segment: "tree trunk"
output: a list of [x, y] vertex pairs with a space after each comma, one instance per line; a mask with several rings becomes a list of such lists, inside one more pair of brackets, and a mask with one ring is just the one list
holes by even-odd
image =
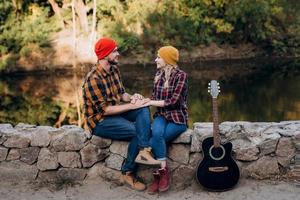
[[17, 4], [16, 0], [12, 0], [13, 6], [16, 11], [17, 9]]
[[61, 14], [60, 9], [58, 5], [55, 0], [48, 0], [51, 5], [54, 12], [57, 17], [58, 17], [60, 25], [62, 28], [65, 28], [65, 23]]
[[92, 37], [96, 36], [95, 35], [96, 27], [96, 19], [97, 5], [96, 7], [97, 3], [97, 0], [93, 0], [93, 10], [92, 25]]
[[75, 1], [77, 0], [72, 0], [72, 19], [73, 35], [73, 68], [76, 68], [76, 23], [75, 8]]
[[12, 2], [14, 10], [16, 17], [18, 17], [20, 12], [20, 11], [17, 0], [12, 0]]
[[80, 25], [84, 32], [87, 33], [88, 33], [88, 24], [87, 13], [85, 5], [83, 1], [81, 0], [76, 0], [75, 3], [75, 9], [77, 14], [78, 14]]
[[77, 125], [80, 127], [82, 127], [81, 108], [81, 103], [80, 98], [81, 100], [80, 96], [79, 91], [81, 87], [80, 88], [80, 83], [79, 83], [77, 75], [76, 74], [73, 76], [73, 80], [72, 83], [73, 83], [72, 87], [75, 94], [74, 96], [75, 96], [76, 103], [77, 115], [78, 119], [77, 121]]
[[93, 12], [92, 23], [92, 27], [91, 34], [89, 40], [89, 55], [90, 57], [93, 53], [94, 52], [92, 47], [96, 39], [96, 22], [97, 24], [96, 20], [96, 16], [97, 6], [96, 7], [97, 3], [97, 0], [93, 0]]
[[62, 110], [62, 112], [61, 112], [57, 121], [54, 126], [57, 128], [61, 127], [62, 123], [65, 119], [67, 115], [67, 112], [66, 112], [68, 109], [70, 105], [69, 101], [68, 103], [66, 103]]
[[[76, 87], [76, 104], [78, 119], [78, 126], [81, 127], [82, 125], [81, 115], [80, 104], [80, 99], [78, 90]], [[76, 80], [77, 82], [77, 79]]]

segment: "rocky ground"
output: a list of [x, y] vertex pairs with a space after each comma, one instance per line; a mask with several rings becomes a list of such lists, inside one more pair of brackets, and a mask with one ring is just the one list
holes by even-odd
[[263, 181], [257, 181], [246, 179], [241, 179], [237, 187], [232, 190], [225, 192], [209, 192], [204, 190], [195, 183], [184, 190], [176, 191], [172, 190], [162, 194], [153, 195], [149, 195], [145, 192], [140, 192], [134, 191], [124, 186], [117, 186], [108, 182], [107, 182], [100, 179], [96, 181], [83, 182], [85, 183], [70, 186], [70, 185], [53, 186], [49, 185], [45, 186], [34, 184], [25, 184], [21, 183], [17, 184], [13, 184], [1, 182], [0, 185], [0, 200], [47, 200], [51, 199], [64, 200], [82, 200], [80, 199], [91, 200], [121, 199], [123, 200], [154, 199], [169, 200], [173, 199], [188, 200], [198, 199], [212, 200], [216, 199], [231, 200], [233, 199], [238, 200], [254, 200], [252, 199], [261, 200], [294, 200], [299, 198], [300, 192], [300, 186], [293, 182]]

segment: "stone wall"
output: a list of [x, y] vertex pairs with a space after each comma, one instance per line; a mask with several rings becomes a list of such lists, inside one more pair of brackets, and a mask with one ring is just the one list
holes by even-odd
[[[88, 132], [76, 126], [70, 125], [57, 128], [46, 126], [36, 126], [21, 123], [14, 127], [9, 124], [0, 124], [0, 176], [2, 181], [33, 181], [50, 182], [81, 181], [101, 177], [107, 180], [119, 183], [120, 169], [123, 161], [126, 156], [128, 143], [93, 136]], [[300, 121], [284, 121], [286, 122], [275, 123], [225, 122], [220, 125], [221, 138], [223, 142], [229, 141], [233, 143], [233, 155], [240, 167], [242, 177], [250, 177], [258, 179], [289, 177], [299, 180], [300, 158]], [[201, 149], [201, 144], [204, 139], [212, 134], [212, 123], [195, 123], [193, 129], [189, 129], [173, 142], [169, 148], [168, 160], [172, 172], [173, 188], [180, 189], [190, 185], [194, 178], [197, 165], [202, 158]], [[138, 174], [146, 183], [150, 182], [152, 168], [148, 166], [140, 166]]]

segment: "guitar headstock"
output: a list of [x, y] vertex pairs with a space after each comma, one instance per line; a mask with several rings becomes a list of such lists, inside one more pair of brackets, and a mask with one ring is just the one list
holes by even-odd
[[211, 80], [209, 84], [208, 82], [209, 87], [208, 85], [208, 92], [211, 94], [212, 98], [217, 98], [217, 97], [220, 92], [220, 88], [219, 83], [215, 80]]

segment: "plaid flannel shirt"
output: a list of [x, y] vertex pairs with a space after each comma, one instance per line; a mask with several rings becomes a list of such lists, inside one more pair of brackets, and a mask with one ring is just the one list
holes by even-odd
[[84, 108], [84, 113], [86, 120], [88, 126], [91, 132], [95, 128], [96, 124], [103, 119], [103, 115], [107, 106], [117, 105], [121, 102], [122, 94], [124, 94], [125, 90], [121, 81], [120, 70], [115, 66], [111, 66], [110, 72], [106, 72], [99, 64], [91, 70], [86, 77], [82, 87], [83, 92]]
[[183, 71], [177, 68], [172, 71], [170, 77], [169, 82], [169, 86], [165, 88], [164, 87], [165, 78], [163, 70], [158, 70], [156, 75], [161, 75], [158, 81], [154, 85], [154, 86], [151, 98], [153, 100], [165, 100], [165, 107], [158, 107], [154, 117], [159, 116], [163, 116], [169, 121], [180, 124], [187, 124], [188, 119], [187, 102], [188, 87], [187, 74]]

